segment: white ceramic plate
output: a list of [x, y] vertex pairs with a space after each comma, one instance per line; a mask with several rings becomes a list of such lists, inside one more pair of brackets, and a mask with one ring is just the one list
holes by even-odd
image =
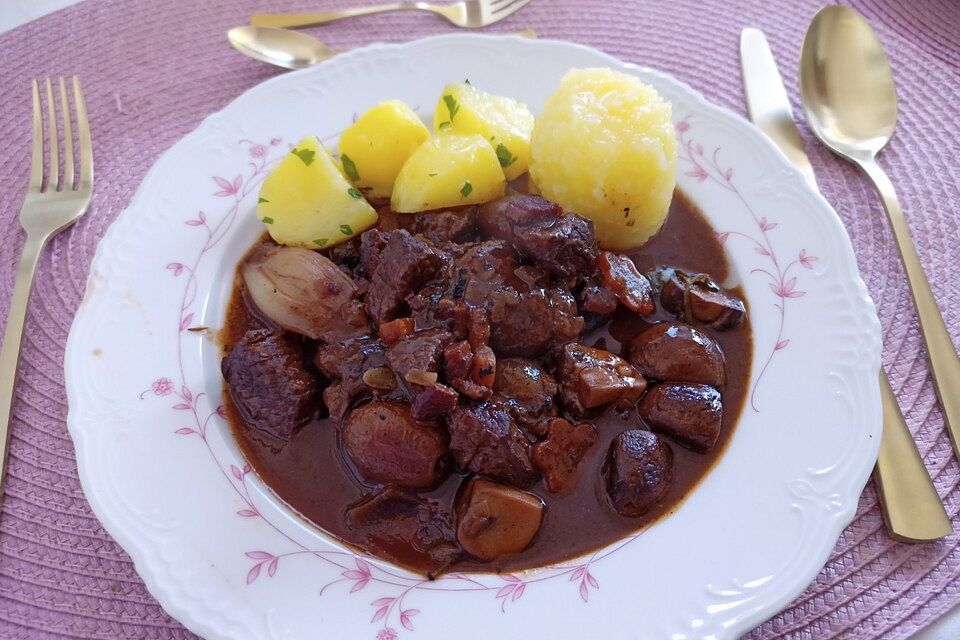
[[[149, 589], [172, 615], [207, 639], [402, 638], [734, 638], [782, 608], [812, 580], [848, 522], [877, 454], [881, 421], [876, 372], [880, 361], [879, 322], [857, 270], [851, 245], [835, 213], [755, 128], [669, 76], [626, 64], [592, 49], [561, 42], [460, 35], [360, 49], [305, 71], [284, 75], [253, 88], [171, 148], [150, 171], [130, 206], [110, 228], [93, 261], [87, 292], [69, 337], [65, 361], [70, 424], [85, 494], [107, 530], [129, 552]], [[652, 83], [671, 101], [680, 143], [679, 182], [719, 231], [751, 305], [755, 347], [751, 393], [727, 453], [676, 513], [636, 536], [561, 566], [508, 575], [449, 576], [431, 583], [369, 558], [364, 559], [334, 543], [278, 504], [245, 464], [220, 413], [221, 384], [218, 349], [211, 338], [188, 328], [221, 325], [236, 263], [262, 230], [253, 217], [259, 183], [271, 165], [307, 132], [315, 132], [331, 145], [354, 114], [385, 98], [401, 98], [428, 115], [444, 83], [469, 78], [479, 87], [522, 100], [537, 111], [568, 68], [609, 65]]]

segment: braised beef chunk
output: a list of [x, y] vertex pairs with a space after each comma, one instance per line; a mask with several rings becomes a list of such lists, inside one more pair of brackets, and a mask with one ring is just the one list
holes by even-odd
[[603, 250], [599, 255], [598, 266], [601, 274], [603, 285], [614, 293], [622, 304], [631, 310], [641, 315], [648, 316], [656, 310], [652, 294], [652, 287], [649, 280], [644, 275], [640, 274], [632, 260], [628, 257]]
[[425, 214], [404, 214], [410, 221], [406, 228], [412, 233], [423, 237], [434, 244], [439, 245], [449, 242], [462, 242], [470, 239], [474, 236], [476, 228], [477, 209], [476, 205], [450, 210], [430, 212]]
[[584, 318], [583, 334], [589, 334], [604, 326], [618, 309], [618, 298], [615, 293], [603, 285], [598, 274], [583, 280], [575, 290], [575, 294], [580, 315]]
[[537, 289], [519, 295], [515, 292], [499, 291], [492, 296], [490, 345], [501, 356], [542, 356], [579, 337], [584, 325], [584, 319], [577, 315], [576, 304], [571, 294], [560, 288]]
[[603, 317], [607, 316], [615, 312], [617, 308], [618, 300], [617, 294], [599, 282], [599, 279], [595, 280], [591, 279], [585, 283], [578, 293], [578, 302], [581, 313], [589, 313]]
[[544, 422], [542, 418], [556, 415], [555, 396], [558, 390], [554, 377], [541, 365], [535, 360], [524, 358], [507, 358], [499, 361], [497, 368], [493, 389], [518, 423], [536, 435], [543, 435]]
[[450, 469], [446, 434], [435, 426], [416, 422], [411, 415], [410, 404], [395, 402], [372, 401], [350, 411], [341, 432], [345, 451], [363, 478], [370, 482], [414, 489], [428, 488], [436, 485], [446, 476]]
[[594, 445], [598, 436], [596, 428], [588, 423], [573, 424], [562, 418], [555, 418], [544, 421], [547, 438], [533, 446], [532, 460], [535, 466], [542, 474], [549, 490], [554, 493], [562, 491], [571, 485], [581, 460], [588, 450]]
[[534, 494], [478, 478], [468, 480], [458, 496], [456, 505], [457, 521], [457, 539], [465, 551], [478, 559], [489, 561], [508, 554], [519, 553], [529, 546], [539, 529], [543, 518], [544, 502]]
[[342, 419], [353, 404], [370, 398], [375, 394], [388, 394], [395, 390], [397, 383], [393, 373], [387, 368], [387, 360], [383, 345], [378, 339], [367, 336], [361, 338], [320, 346], [314, 358], [314, 365], [332, 382], [323, 392], [324, 401], [330, 412], [331, 417], [337, 420]]
[[646, 382], [634, 368], [623, 359], [609, 352], [576, 343], [569, 343], [562, 350], [556, 372], [559, 385], [561, 402], [566, 410], [575, 417], [583, 417], [591, 409], [615, 402], [631, 402], [637, 400], [643, 393], [646, 388]]
[[719, 437], [722, 423], [722, 404], [720, 392], [712, 386], [696, 384], [681, 384], [663, 383], [652, 386], [640, 404], [640, 414], [654, 431], [670, 438], [685, 447], [699, 453], [707, 452], [716, 442]]
[[411, 415], [415, 421], [433, 421], [441, 418], [457, 407], [459, 397], [456, 390], [444, 384], [436, 383], [418, 390], [411, 403]]
[[629, 517], [641, 516], [663, 499], [669, 489], [672, 474], [673, 460], [672, 448], [652, 432], [636, 429], [625, 431], [616, 437], [611, 444], [605, 468], [608, 494], [615, 509], [622, 515]]
[[724, 358], [720, 346], [713, 338], [689, 325], [681, 323], [660, 323], [649, 328], [631, 340], [627, 346], [627, 358], [645, 377], [669, 382], [689, 382], [720, 386], [725, 382]]
[[444, 263], [446, 256], [403, 229], [379, 235], [385, 236], [385, 242], [379, 252], [374, 251], [380, 240], [371, 239], [364, 263], [364, 272], [371, 273], [368, 269], [373, 268], [370, 278], [371, 283], [367, 296], [367, 308], [372, 318], [378, 322], [386, 322], [402, 315], [407, 309], [406, 299], [417, 292], [437, 275]]
[[403, 384], [409, 384], [425, 386], [437, 381], [441, 358], [445, 348], [452, 340], [451, 334], [443, 329], [430, 329], [413, 333], [405, 336], [387, 350], [387, 357], [389, 364]]
[[466, 250], [454, 256], [452, 261], [437, 278], [408, 300], [417, 328], [443, 327], [453, 331], [460, 338], [466, 338], [471, 308], [487, 308], [492, 293], [500, 289], [513, 291], [513, 287], [523, 284], [514, 273], [518, 265], [511, 251], [501, 241], [461, 245]]
[[350, 528], [364, 530], [366, 536], [371, 543], [391, 555], [396, 544], [408, 545], [416, 552], [427, 555], [436, 572], [456, 561], [463, 553], [456, 539], [456, 531], [453, 515], [437, 501], [420, 496], [414, 492], [394, 487], [386, 487], [346, 509], [344, 520]]
[[385, 229], [377, 228], [373, 228], [363, 233], [360, 237], [360, 263], [361, 269], [367, 278], [372, 278], [379, 264], [380, 258], [380, 254], [385, 247], [389, 238], [389, 234]]
[[561, 207], [539, 196], [519, 195], [496, 200], [481, 206], [479, 216], [479, 228], [487, 236], [501, 239], [511, 243], [522, 257], [533, 262], [552, 276], [565, 277], [591, 273], [594, 269], [598, 251], [593, 222], [585, 218], [572, 214], [565, 215]]
[[724, 290], [705, 274], [690, 275], [678, 270], [670, 270], [669, 276], [664, 280], [660, 290], [660, 301], [662, 306], [676, 317], [689, 322], [696, 322], [718, 330], [725, 330], [741, 326], [746, 315], [744, 302], [728, 291]]
[[[428, 326], [439, 322], [456, 331], [454, 319], [457, 314], [479, 309], [487, 310], [490, 345], [499, 356], [524, 355], [542, 355], [544, 351], [561, 345], [579, 336], [584, 320], [578, 316], [575, 301], [566, 289], [549, 285], [548, 279], [535, 267], [519, 265], [508, 247], [501, 241], [487, 241], [470, 246], [460, 257], [454, 259], [448, 271], [448, 279], [442, 287], [427, 287], [410, 303], [418, 312], [418, 322]], [[461, 302], [466, 305], [466, 309], [457, 306]], [[462, 319], [470, 323], [470, 315]]]
[[493, 479], [522, 487], [532, 484], [538, 477], [529, 457], [529, 444], [504, 406], [491, 401], [484, 401], [470, 407], [459, 406], [447, 416], [446, 423], [450, 438], [450, 450], [461, 469], [484, 475]]
[[486, 241], [471, 246], [459, 257], [454, 260], [447, 292], [447, 296], [455, 300], [461, 300], [473, 307], [482, 307], [488, 305], [492, 294], [498, 290], [515, 291], [518, 287], [523, 288], [525, 283], [517, 277], [516, 270], [519, 265], [509, 247], [503, 241]]
[[443, 210], [438, 210], [415, 214], [394, 212], [388, 206], [378, 209], [379, 220], [376, 228], [385, 232], [403, 229], [415, 236], [419, 236], [436, 246], [440, 246], [450, 243], [460, 243], [472, 240], [476, 234], [478, 205], [473, 205]]
[[316, 382], [305, 366], [302, 354], [283, 336], [262, 329], [247, 331], [222, 361], [222, 373], [228, 385], [230, 397], [246, 423], [275, 437], [286, 440], [301, 426], [312, 418], [316, 411], [318, 398]]

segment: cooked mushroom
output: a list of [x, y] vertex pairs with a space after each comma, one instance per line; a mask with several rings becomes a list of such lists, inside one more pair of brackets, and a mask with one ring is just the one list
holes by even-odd
[[543, 501], [534, 494], [476, 477], [468, 481], [458, 497], [456, 506], [457, 522], [457, 539], [465, 551], [478, 559], [490, 561], [505, 555], [521, 552], [530, 545], [541, 525], [544, 509]]

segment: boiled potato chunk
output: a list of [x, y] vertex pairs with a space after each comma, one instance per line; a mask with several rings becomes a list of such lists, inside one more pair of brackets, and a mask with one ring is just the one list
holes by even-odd
[[377, 213], [358, 190], [346, 180], [333, 160], [316, 136], [310, 135], [303, 139], [268, 175], [261, 186], [256, 215], [266, 225], [271, 237], [279, 244], [316, 249], [335, 245], [361, 233], [375, 224], [378, 219]]
[[339, 151], [344, 175], [368, 197], [390, 198], [394, 182], [403, 165], [418, 146], [430, 137], [429, 131], [410, 107], [399, 100], [388, 100], [371, 108], [342, 133], [339, 143]]
[[397, 212], [409, 213], [488, 202], [504, 195], [506, 187], [504, 174], [494, 150], [481, 135], [445, 132], [427, 140], [415, 151], [404, 165], [396, 179], [390, 207]]
[[450, 131], [462, 133], [476, 133], [482, 135], [494, 148], [507, 180], [514, 180], [528, 170], [530, 159], [530, 140], [535, 120], [527, 106], [507, 97], [493, 96], [465, 82], [446, 85], [434, 113], [434, 131]]
[[638, 247], [659, 230], [666, 218], [676, 182], [676, 141], [670, 105], [656, 90], [633, 76], [607, 69], [574, 69], [567, 73], [556, 92], [546, 101], [542, 115], [537, 118], [532, 137], [531, 177], [545, 197], [563, 207], [594, 220], [599, 245], [609, 250], [624, 251]]

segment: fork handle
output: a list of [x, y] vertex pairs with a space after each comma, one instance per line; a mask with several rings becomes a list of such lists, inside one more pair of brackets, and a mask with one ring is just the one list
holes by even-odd
[[41, 253], [49, 236], [28, 234], [17, 272], [0, 354], [0, 500], [2, 500], [6, 474], [5, 470], [13, 415], [14, 395], [23, 334], [29, 297], [33, 286], [34, 276]]
[[872, 181], [884, 204], [900, 252], [918, 316], [919, 324], [926, 348], [934, 383], [934, 387], [942, 409], [944, 420], [956, 453], [960, 458], [960, 360], [924, 272], [892, 183], [875, 159], [858, 161], [859, 165]]
[[287, 14], [265, 13], [252, 14], [250, 24], [254, 26], [289, 28], [298, 28], [316, 26], [347, 18], [362, 16], [385, 12], [411, 10], [420, 10], [433, 11], [435, 7], [423, 2], [397, 2], [380, 5], [360, 7], [335, 11], [308, 13], [293, 13]]

